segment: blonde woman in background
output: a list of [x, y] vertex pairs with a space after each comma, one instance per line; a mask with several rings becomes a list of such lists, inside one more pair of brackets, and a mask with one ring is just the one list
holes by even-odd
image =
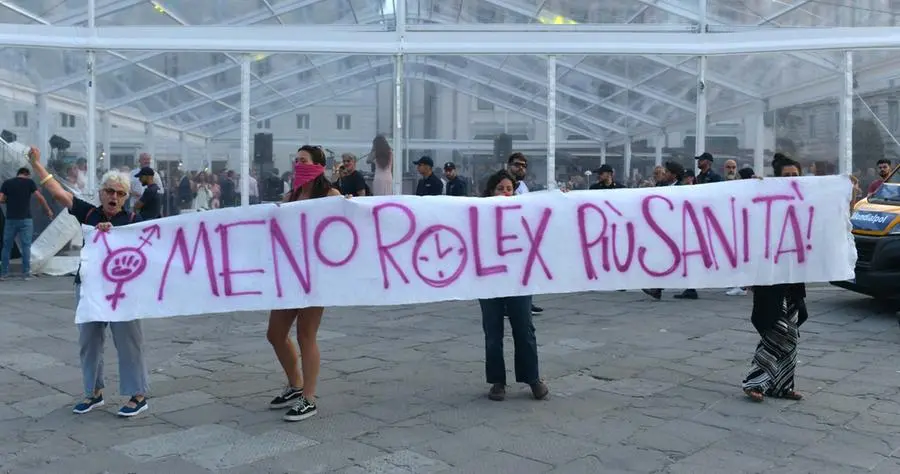
[[384, 135], [377, 135], [373, 141], [372, 149], [369, 160], [374, 162], [376, 167], [372, 186], [372, 193], [376, 196], [385, 196], [393, 194], [392, 183], [393, 182], [392, 171], [393, 154], [390, 146]]

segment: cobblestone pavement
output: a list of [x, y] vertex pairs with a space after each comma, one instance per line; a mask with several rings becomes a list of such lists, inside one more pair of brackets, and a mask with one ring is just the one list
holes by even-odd
[[750, 298], [725, 296], [721, 291], [701, 291], [701, 301], [652, 301], [637, 291], [537, 297], [547, 314], [536, 318], [543, 374], [554, 392], [550, 401], [534, 402], [524, 387], [515, 387], [506, 403], [487, 401], [483, 370], [483, 342], [477, 302], [453, 302], [414, 307], [328, 309], [320, 336], [323, 362], [318, 416], [289, 425], [266, 406], [284, 382], [265, 337], [266, 318], [261, 312], [146, 321], [144, 327], [153, 387], [149, 412], [133, 419], [118, 419], [113, 413], [124, 400], [115, 393], [116, 356], [111, 342], [107, 345], [108, 405], [81, 417], [70, 412], [80, 390], [71, 278], [46, 278], [0, 284], [0, 472], [27, 473], [441, 473], [763, 473], [900, 473], [900, 333], [894, 313], [851, 293], [826, 287], [810, 289], [811, 320], [802, 328], [797, 387], [808, 396], [801, 402], [773, 400], [757, 405], [746, 400], [738, 387], [757, 339], [748, 320]]

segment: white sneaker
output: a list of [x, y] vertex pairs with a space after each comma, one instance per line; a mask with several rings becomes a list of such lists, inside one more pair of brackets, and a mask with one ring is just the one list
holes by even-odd
[[746, 290], [740, 287], [736, 287], [729, 289], [726, 293], [726, 295], [733, 296], [744, 296], [748, 293], [747, 292]]

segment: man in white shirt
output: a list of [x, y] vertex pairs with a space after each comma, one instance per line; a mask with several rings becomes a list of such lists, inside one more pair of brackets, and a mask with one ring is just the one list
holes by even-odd
[[[507, 169], [517, 180], [517, 185], [514, 193], [518, 195], [530, 192], [524, 180], [527, 172], [527, 158], [522, 152], [515, 152], [508, 157]], [[532, 314], [539, 314], [543, 313], [543, 308], [537, 306], [532, 304]]]
[[[129, 208], [133, 209], [135, 203], [139, 200], [143, 193], [145, 187], [135, 175], [137, 175], [143, 167], [151, 167], [152, 158], [148, 153], [142, 153], [139, 157], [139, 166], [131, 171], [131, 187], [130, 192], [131, 196]], [[158, 194], [164, 194], [162, 180], [159, 173], [154, 173], [154, 182], [158, 187]]]
[[[259, 193], [259, 189], [258, 182], [256, 178], [256, 171], [251, 169], [248, 179], [249, 179], [249, 191], [248, 196], [250, 205], [258, 204], [260, 202]], [[236, 185], [237, 185], [237, 192], [241, 193], [243, 189], [242, 185], [243, 175], [238, 178]]]

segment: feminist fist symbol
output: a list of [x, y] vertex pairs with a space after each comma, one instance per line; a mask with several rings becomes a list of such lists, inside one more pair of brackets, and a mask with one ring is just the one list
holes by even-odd
[[111, 249], [106, 238], [106, 232], [97, 232], [94, 239], [95, 244], [101, 237], [107, 250], [107, 255], [102, 265], [102, 272], [105, 279], [115, 284], [115, 290], [105, 297], [110, 302], [112, 310], [116, 310], [119, 300], [126, 296], [122, 289], [125, 283], [138, 277], [145, 269], [147, 265], [147, 259], [142, 250], [145, 245], [151, 245], [151, 238], [159, 239], [161, 234], [159, 225], [153, 225], [143, 229], [144, 235], [139, 238], [142, 242], [138, 247], [123, 247], [115, 250]]

